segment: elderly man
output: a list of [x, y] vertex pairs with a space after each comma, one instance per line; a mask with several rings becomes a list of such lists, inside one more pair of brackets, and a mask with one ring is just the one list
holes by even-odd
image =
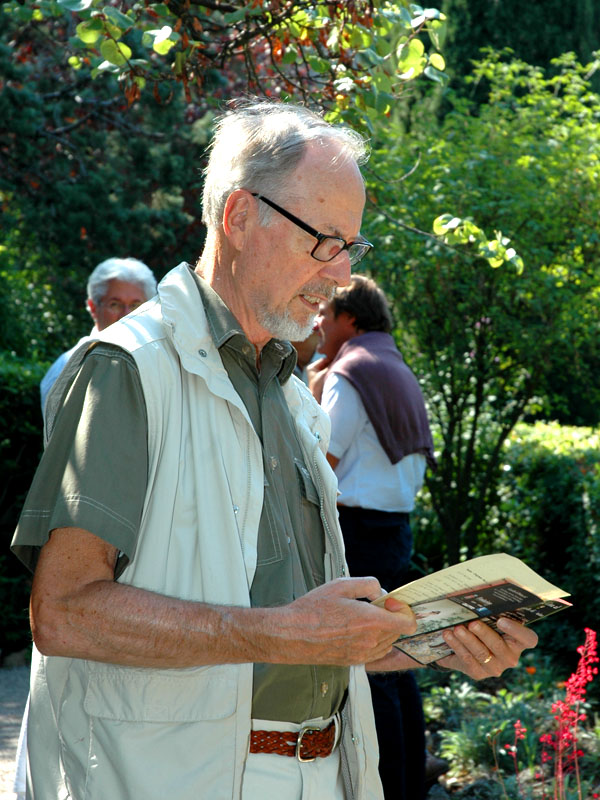
[[[156, 281], [150, 269], [142, 262], [133, 258], [118, 258], [114, 257], [101, 262], [92, 272], [88, 280], [86, 306], [95, 323], [90, 337], [114, 323], [152, 297], [156, 292]], [[40, 383], [41, 403], [43, 413], [47, 395], [72, 354], [88, 337], [83, 337], [74, 347], [63, 353], [53, 362]]]
[[[211, 798], [380, 798], [375, 736], [364, 664], [383, 669], [405, 668], [414, 663], [391, 647], [399, 633], [416, 629], [412, 611], [398, 602], [383, 610], [360, 600], [377, 598], [381, 588], [375, 578], [347, 578], [335, 507], [336, 481], [326, 459], [328, 421], [302, 382], [291, 376], [295, 361], [288, 341], [308, 336], [318, 309], [350, 275], [350, 269], [371, 247], [359, 233], [365, 196], [359, 168], [365, 145], [355, 133], [331, 126], [304, 108], [256, 101], [226, 113], [218, 123], [206, 175], [202, 210], [208, 237], [195, 271], [184, 263], [164, 277], [155, 300], [102, 333], [95, 348], [74, 356], [47, 403], [61, 408], [49, 427], [51, 438], [29, 494], [13, 544], [14, 551], [35, 569], [31, 603], [32, 630], [40, 654], [32, 687], [29, 758], [34, 798]], [[466, 629], [448, 636], [456, 652], [445, 662], [476, 677], [497, 674], [516, 663], [523, 648], [535, 645], [535, 633], [508, 623], [503, 635]]]

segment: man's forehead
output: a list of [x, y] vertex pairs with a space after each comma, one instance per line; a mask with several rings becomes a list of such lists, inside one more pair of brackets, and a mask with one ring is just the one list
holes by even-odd
[[116, 297], [121, 294], [130, 293], [139, 293], [143, 294], [143, 287], [139, 284], [134, 282], [124, 281], [115, 277], [108, 282], [107, 289], [104, 298], [112, 297]]

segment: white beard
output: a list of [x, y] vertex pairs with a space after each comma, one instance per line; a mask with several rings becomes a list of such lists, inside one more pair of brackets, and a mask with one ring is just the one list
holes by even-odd
[[[318, 309], [304, 322], [294, 319], [288, 306], [282, 313], [267, 307], [262, 307], [258, 309], [257, 317], [259, 324], [275, 338], [293, 341], [304, 341], [312, 332]], [[329, 302], [333, 297], [336, 288], [330, 282], [304, 286], [301, 294], [324, 296]]]
[[312, 332], [317, 313], [311, 316], [307, 322], [303, 323], [292, 318], [288, 309], [284, 314], [278, 314], [272, 311], [266, 311], [259, 316], [259, 324], [270, 333], [272, 337], [283, 340], [298, 341], [304, 341]]

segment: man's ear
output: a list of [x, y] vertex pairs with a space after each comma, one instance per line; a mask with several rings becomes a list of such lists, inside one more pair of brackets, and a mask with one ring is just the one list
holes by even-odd
[[96, 305], [90, 297], [86, 301], [87, 308], [95, 323], [97, 322], [97, 312]]
[[238, 189], [231, 193], [227, 199], [223, 215], [223, 231], [233, 247], [237, 250], [241, 250], [248, 232], [249, 225], [253, 220], [256, 213], [256, 206], [250, 193], [246, 190]]

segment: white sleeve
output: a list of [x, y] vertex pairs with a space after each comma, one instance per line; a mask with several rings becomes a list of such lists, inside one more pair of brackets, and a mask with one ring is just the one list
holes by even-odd
[[331, 421], [331, 436], [328, 451], [336, 458], [341, 459], [352, 443], [367, 423], [368, 419], [361, 399], [358, 393], [346, 379], [335, 373], [330, 373], [325, 380], [321, 402], [323, 409], [329, 414]]

